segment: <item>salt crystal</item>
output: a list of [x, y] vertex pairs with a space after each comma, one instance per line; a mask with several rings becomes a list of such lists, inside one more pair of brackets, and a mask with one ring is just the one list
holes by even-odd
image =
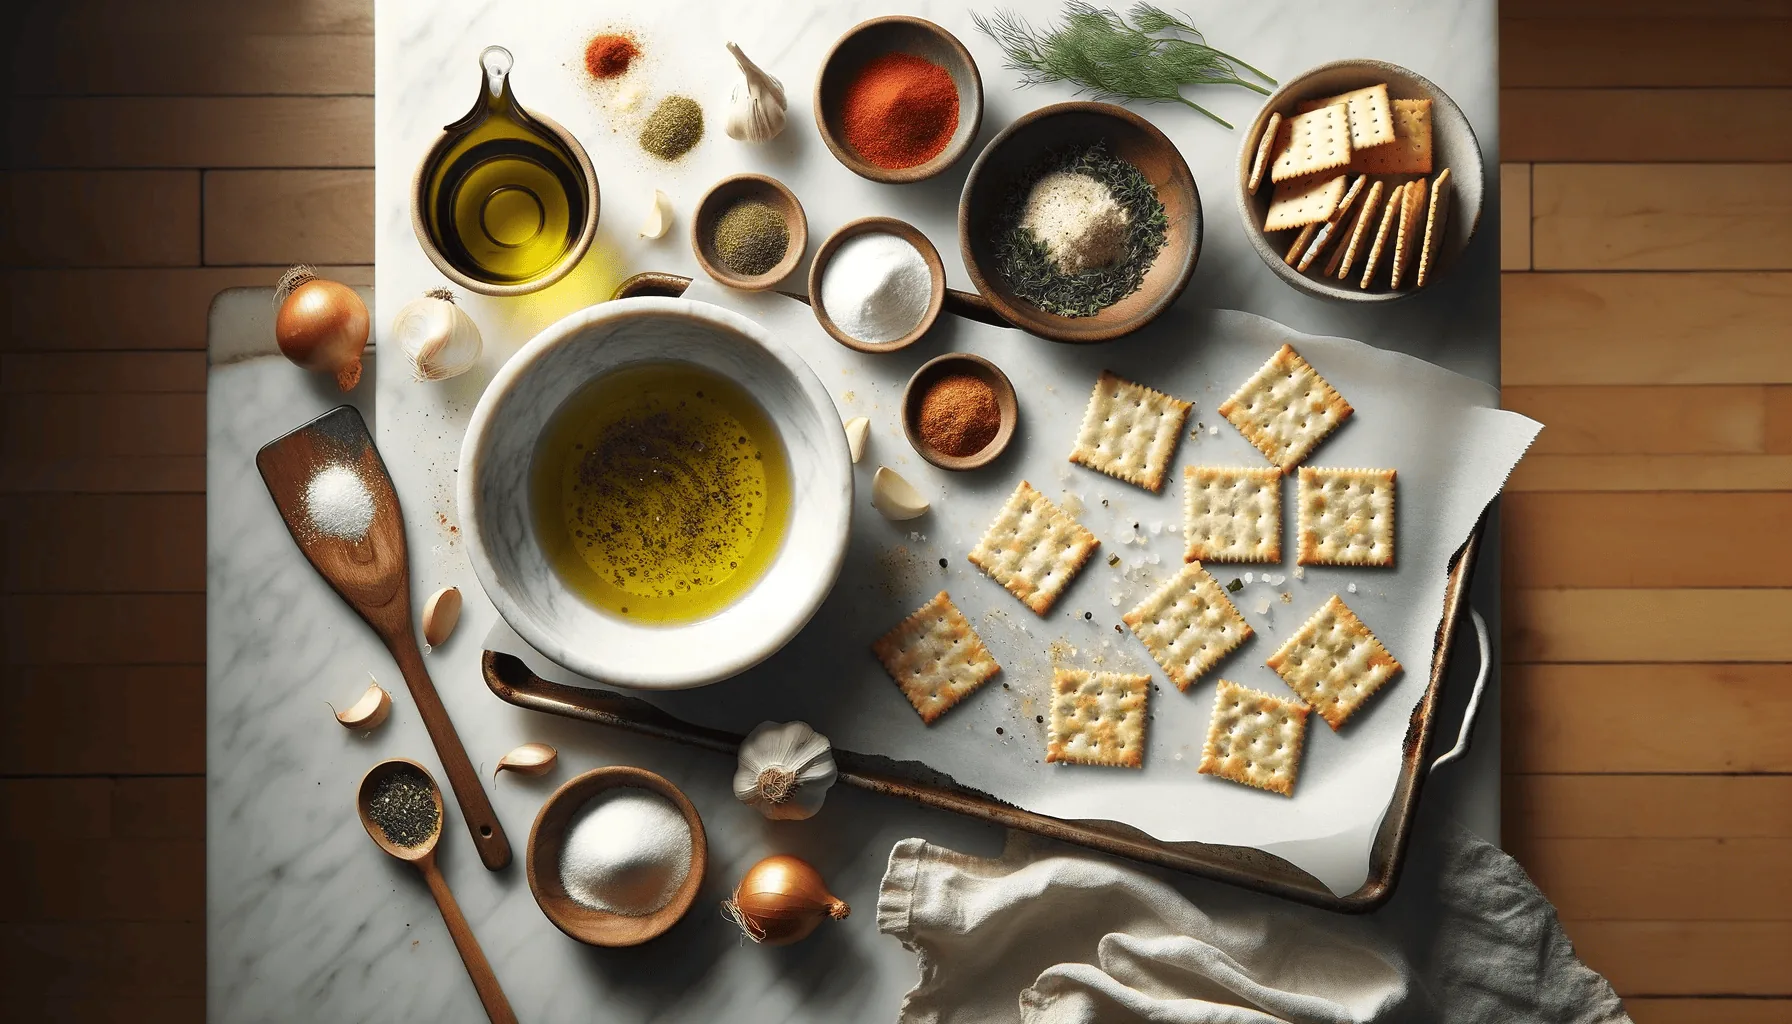
[[1356, 584], [1352, 583], [1347, 586], [1347, 592], [1352, 593], [1357, 593], [1358, 589]]
[[1243, 574], [1243, 582], [1248, 585], [1254, 582], [1254, 578], [1253, 573], [1248, 571]]
[[1216, 436], [1219, 432], [1217, 426], [1211, 426], [1207, 429], [1210, 436]]
[[1150, 523], [1149, 528], [1150, 533], [1154, 535], [1158, 535], [1162, 533], [1164, 528], [1164, 524], [1162, 520], [1155, 520]]
[[1304, 567], [1298, 566], [1293, 570], [1293, 574], [1296, 579], [1304, 579], [1305, 572], [1304, 571]]
[[375, 502], [372, 494], [356, 471], [343, 464], [328, 465], [311, 478], [306, 489], [307, 512], [314, 526], [323, 534], [349, 541], [361, 541], [365, 536], [375, 514]]
[[1258, 603], [1255, 609], [1256, 613], [1260, 615], [1267, 615], [1271, 606], [1271, 598], [1265, 595]]

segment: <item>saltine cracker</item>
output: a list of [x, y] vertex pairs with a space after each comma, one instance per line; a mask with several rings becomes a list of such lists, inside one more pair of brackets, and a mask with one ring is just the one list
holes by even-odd
[[1190, 562], [1137, 606], [1125, 614], [1121, 620], [1133, 631], [1179, 690], [1185, 691], [1200, 677], [1251, 636], [1253, 631], [1215, 579], [1197, 562]]
[[1297, 780], [1309, 707], [1244, 687], [1222, 678], [1216, 686], [1215, 704], [1198, 772], [1291, 797]]
[[1336, 731], [1386, 683], [1401, 671], [1401, 666], [1362, 621], [1335, 593], [1266, 663]]
[[1058, 668], [1054, 673], [1048, 723], [1046, 761], [1114, 767], [1142, 768], [1145, 746], [1146, 708], [1151, 682], [1149, 675]]
[[1290, 346], [1285, 344], [1217, 410], [1284, 473], [1298, 464], [1353, 411], [1349, 403]]
[[1340, 469], [1301, 466], [1299, 473], [1297, 493], [1297, 563], [1301, 565], [1335, 565], [1392, 567], [1395, 563], [1396, 470], [1390, 469]]
[[1185, 561], [1262, 562], [1281, 561], [1281, 512], [1282, 472], [1275, 467], [1241, 468], [1185, 466], [1184, 522]]
[[1007, 589], [1037, 614], [1045, 615], [1100, 543], [1093, 534], [1023, 479], [999, 512], [991, 526], [969, 554], [968, 559]]
[[999, 666], [968, 621], [943, 590], [872, 644], [872, 651], [927, 725], [932, 723], [1001, 670]]
[[1350, 170], [1372, 174], [1430, 174], [1433, 164], [1432, 100], [1428, 99], [1396, 99], [1391, 102], [1395, 138], [1393, 142], [1353, 152]]
[[1348, 108], [1342, 103], [1294, 115], [1285, 120], [1277, 148], [1272, 154], [1271, 181], [1279, 182], [1349, 165], [1352, 157]]
[[1104, 369], [1093, 389], [1070, 461], [1155, 492], [1161, 490], [1192, 403], [1123, 379]]
[[1372, 245], [1364, 262], [1363, 274], [1360, 280], [1360, 289], [1366, 289], [1370, 287], [1394, 225], [1398, 222], [1403, 210], [1403, 202], [1406, 186], [1402, 185], [1394, 188], [1388, 200]]
[[1345, 174], [1329, 175], [1323, 174], [1280, 182], [1275, 187], [1271, 202], [1266, 214], [1264, 231], [1273, 232], [1323, 222], [1336, 210], [1345, 192], [1348, 179]]
[[1259, 188], [1268, 168], [1271, 152], [1275, 147], [1284, 120], [1279, 112], [1272, 112], [1260, 136], [1248, 180], [1248, 191], [1254, 194]]
[[1346, 106], [1353, 152], [1393, 142], [1396, 138], [1387, 84], [1382, 83], [1327, 98], [1303, 101], [1296, 106], [1297, 114], [1342, 103]]
[[1438, 176], [1433, 185], [1415, 284], [1416, 288], [1425, 286], [1440, 254], [1443, 240], [1447, 234], [1449, 195], [1451, 171], [1446, 167]]
[[1408, 268], [1412, 265], [1420, 239], [1426, 206], [1427, 185], [1424, 179], [1417, 179], [1407, 184], [1403, 197], [1401, 216], [1396, 235], [1396, 242], [1390, 278], [1390, 288], [1399, 289], [1406, 278]]

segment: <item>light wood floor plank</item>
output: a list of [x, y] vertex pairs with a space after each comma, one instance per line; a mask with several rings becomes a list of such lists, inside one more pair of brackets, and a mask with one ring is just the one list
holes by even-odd
[[[215, 295], [226, 288], [274, 285], [285, 266], [201, 267], [172, 269], [0, 271], [0, 297], [4, 297], [4, 332], [0, 332], [0, 347], [8, 351], [171, 350], [205, 351], [208, 312]], [[319, 266], [321, 275], [350, 284], [371, 285], [372, 266]]]
[[1677, 18], [1560, 17], [1531, 19], [1506, 16], [1501, 19], [1500, 80], [1503, 87], [1742, 86], [1792, 86], [1792, 63], [1784, 58], [1792, 49], [1792, 18], [1733, 19], [1700, 17], [1696, 8]]
[[1533, 267], [1539, 270], [1780, 270], [1792, 268], [1792, 164], [1536, 164], [1533, 168]]
[[[1563, 924], [1578, 954], [1589, 966], [1605, 975], [1621, 996], [1713, 994], [1792, 996], [1792, 981], [1788, 980], [1784, 950], [1792, 947], [1792, 921], [1567, 921]], [[1674, 880], [1662, 879], [1657, 884], [1672, 885]]]
[[0, 637], [5, 641], [0, 653], [7, 666], [144, 665], [188, 665], [204, 663], [205, 655], [205, 610], [203, 594], [134, 594], [130, 595], [57, 595], [7, 596], [0, 599]]
[[1780, 838], [1513, 838], [1506, 846], [1566, 920], [1792, 921], [1792, 873], [1783, 869], [1792, 857], [1792, 840]]
[[1502, 378], [1505, 385], [1732, 384], [1792, 383], [1792, 273], [1626, 273], [1502, 275]]
[[1508, 773], [1719, 773], [1792, 772], [1792, 745], [1784, 741], [1792, 732], [1792, 665], [1680, 664], [1545, 665], [1506, 664], [1502, 679], [1502, 765]]
[[1507, 774], [1503, 780], [1502, 832], [1516, 841], [1541, 838], [1761, 838], [1792, 839], [1792, 776]]
[[205, 264], [212, 265], [303, 263], [370, 263], [373, 257], [373, 175], [371, 170], [261, 170], [208, 172], [205, 177]]
[[[1516, 493], [1506, 496], [1501, 512], [1503, 585], [1513, 588], [1607, 588], [1792, 587], [1792, 544], [1785, 540], [1792, 517], [1792, 493], [1673, 493]], [[1703, 622], [1703, 608], [1682, 608], [1682, 630]]]
[[1764, 439], [1766, 451], [1778, 454], [1792, 454], [1792, 386], [1775, 386], [1767, 388], [1765, 395], [1765, 416]]
[[168, 168], [371, 167], [373, 163], [373, 102], [371, 97], [93, 97], [14, 99], [7, 114], [7, 159], [13, 167], [100, 168]]
[[132, 665], [130, 651], [117, 651], [112, 659], [122, 664], [9, 669], [0, 683], [7, 713], [0, 722], [0, 774], [69, 775], [193, 774], [205, 772], [205, 679], [202, 665]]
[[1720, 998], [1654, 999], [1626, 999], [1626, 1009], [1635, 1024], [1787, 1024], [1792, 1021], [1792, 999], [1734, 999]]
[[154, 31], [66, 30], [29, 39], [29, 44], [15, 47], [10, 69], [12, 96], [152, 95], [165, 96], [284, 95], [371, 95], [373, 91], [373, 38], [371, 34], [261, 34], [220, 32], [203, 25], [197, 32]]
[[0, 172], [0, 267], [91, 267], [195, 265], [199, 263], [199, 173], [194, 171], [20, 171]]
[[1582, 491], [1792, 491], [1792, 455], [1530, 455], [1521, 462], [1507, 482], [1507, 493]]
[[1500, 267], [1502, 271], [1519, 271], [1531, 269], [1531, 168], [1529, 164], [1517, 163], [1501, 163], [1500, 168], [1500, 240], [1501, 250]]
[[1542, 162], [1781, 162], [1792, 161], [1792, 89], [1517, 89], [1501, 90], [1501, 159]]
[[1767, 388], [1739, 384], [1733, 386], [1507, 386], [1501, 393], [1501, 406], [1539, 420], [1547, 426], [1527, 455], [1644, 453], [1653, 454], [1765, 453]]
[[206, 355], [202, 352], [31, 353], [0, 354], [0, 394], [48, 394], [203, 393], [206, 389]]
[[[0, 586], [8, 593], [54, 593], [203, 592], [206, 584], [206, 523], [203, 494], [99, 495], [40, 495], [0, 495]], [[151, 544], [96, 543], [96, 539], [116, 536], [123, 531], [155, 539]]]
[[1509, 662], [1792, 662], [1792, 589], [1593, 589], [1559, 590], [1508, 587], [1504, 596], [1504, 652]]

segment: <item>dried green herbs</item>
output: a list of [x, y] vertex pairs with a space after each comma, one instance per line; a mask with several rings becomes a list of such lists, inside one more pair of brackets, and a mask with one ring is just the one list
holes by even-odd
[[714, 233], [714, 246], [721, 263], [729, 272], [742, 277], [755, 277], [769, 272], [785, 258], [789, 249], [789, 231], [783, 216], [767, 203], [752, 199], [741, 199], [728, 208], [717, 221]]
[[704, 120], [701, 106], [686, 96], [673, 95], [662, 100], [647, 119], [641, 130], [638, 141], [642, 148], [654, 156], [667, 160], [675, 160], [694, 148], [704, 135]]
[[[1093, 316], [1137, 290], [1165, 243], [1168, 221], [1153, 184], [1133, 165], [1109, 152], [1103, 143], [1052, 152], [1022, 178], [1005, 201], [995, 221], [993, 264], [1015, 295], [1047, 312], [1066, 317]], [[1128, 226], [1120, 257], [1112, 263], [1072, 274], [1064, 271], [1045, 246], [1023, 223], [1032, 184], [1058, 171], [1086, 175], [1103, 183], [1128, 216]]]
[[404, 765], [397, 768], [377, 783], [368, 803], [368, 814], [390, 842], [402, 847], [417, 847], [435, 836], [440, 824], [440, 814], [429, 779], [417, 769]]

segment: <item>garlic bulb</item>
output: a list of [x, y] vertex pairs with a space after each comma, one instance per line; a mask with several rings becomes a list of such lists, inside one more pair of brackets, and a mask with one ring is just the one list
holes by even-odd
[[765, 142], [778, 136], [785, 129], [787, 100], [781, 83], [752, 62], [736, 44], [729, 42], [727, 48], [737, 61], [744, 79], [734, 87], [724, 125], [726, 134], [737, 140], [751, 142]]
[[406, 304], [397, 314], [392, 325], [392, 335], [412, 369], [414, 378], [419, 381], [436, 381], [451, 378], [469, 370], [478, 362], [482, 349], [482, 339], [477, 327], [468, 315], [455, 304], [452, 292], [439, 287]]
[[733, 786], [737, 798], [760, 811], [767, 819], [782, 820], [805, 819], [814, 815], [824, 803], [826, 791], [838, 776], [829, 741], [803, 722], [778, 723], [764, 722], [754, 729], [741, 743]]

